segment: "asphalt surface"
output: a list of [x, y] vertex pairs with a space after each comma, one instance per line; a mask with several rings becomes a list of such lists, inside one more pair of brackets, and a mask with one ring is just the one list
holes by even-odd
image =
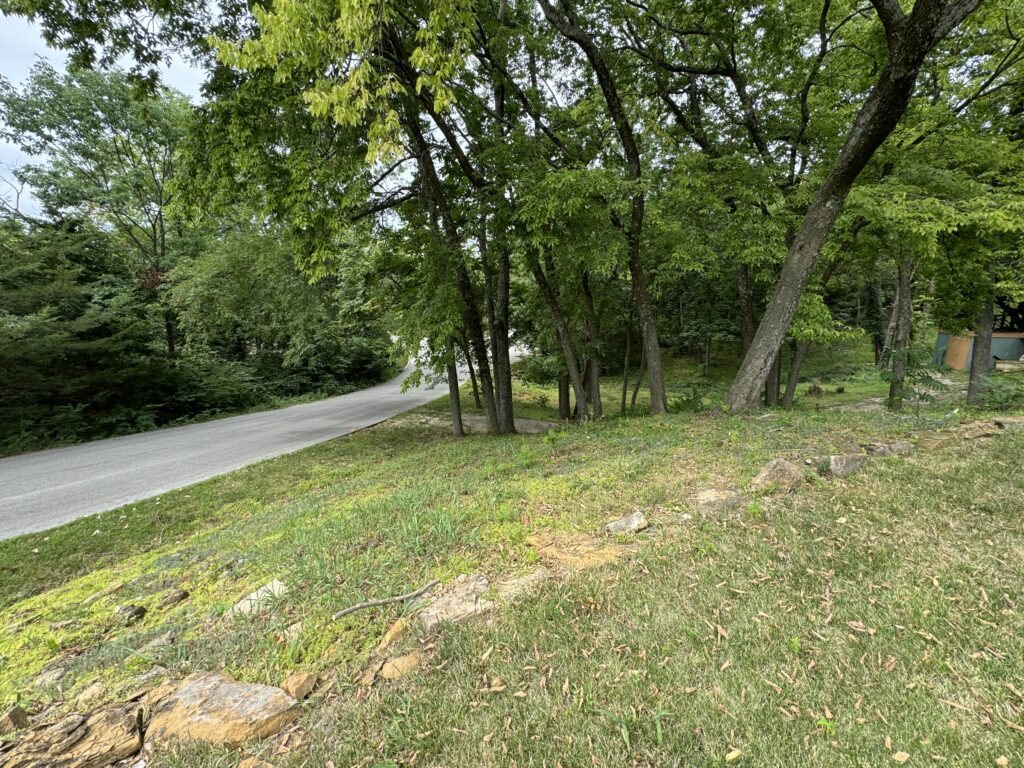
[[275, 456], [292, 452], [372, 425], [446, 394], [445, 385], [401, 391], [402, 381], [413, 368], [409, 367], [395, 378], [374, 387], [312, 403], [98, 441], [0, 459], [0, 539], [43, 530], [89, 515], [180, 488]]

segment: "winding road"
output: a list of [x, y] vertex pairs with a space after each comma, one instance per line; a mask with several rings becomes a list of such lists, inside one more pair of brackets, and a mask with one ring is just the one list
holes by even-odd
[[372, 425], [446, 394], [445, 385], [401, 390], [402, 381], [412, 370], [411, 364], [401, 374], [387, 382], [362, 390], [312, 403], [108, 439], [0, 459], [0, 539], [43, 530], [89, 515], [180, 488], [279, 455], [292, 452]]

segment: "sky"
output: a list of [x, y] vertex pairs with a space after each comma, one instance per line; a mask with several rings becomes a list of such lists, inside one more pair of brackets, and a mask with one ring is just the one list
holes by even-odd
[[[66, 63], [66, 55], [47, 46], [37, 25], [22, 18], [0, 15], [0, 75], [19, 87], [26, 78], [33, 64], [42, 57], [58, 70], [64, 70]], [[192, 67], [180, 59], [174, 59], [162, 74], [163, 82], [189, 96], [194, 103], [200, 99], [200, 88], [204, 79], [204, 72]], [[11, 169], [31, 160], [16, 147], [0, 139], [0, 178], [12, 178]], [[38, 206], [34, 200], [26, 200], [23, 196], [21, 209], [27, 214], [38, 213]], [[0, 181], [0, 195], [10, 200], [9, 188]]]

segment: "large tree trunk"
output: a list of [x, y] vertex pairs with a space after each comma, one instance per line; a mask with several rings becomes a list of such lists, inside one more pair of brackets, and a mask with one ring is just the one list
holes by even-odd
[[558, 412], [560, 420], [567, 421], [571, 418], [570, 391], [570, 380], [568, 374], [560, 374], [558, 378]]
[[987, 383], [991, 361], [991, 350], [994, 321], [994, 304], [990, 301], [982, 308], [978, 314], [974, 339], [967, 395], [967, 403], [973, 405], [978, 404], [982, 395], [987, 388]]
[[494, 368], [497, 420], [499, 433], [515, 433], [509, 336], [510, 276], [510, 258], [508, 250], [503, 247], [498, 250], [498, 264], [496, 279], [496, 293], [491, 333], [493, 364]]
[[798, 385], [801, 366], [808, 349], [809, 343], [805, 341], [794, 342], [794, 351], [788, 374], [786, 390], [783, 398], [782, 405], [787, 408], [792, 407]]
[[917, 0], [910, 14], [905, 16], [897, 0], [872, 0], [885, 27], [889, 53], [886, 63], [859, 112], [835, 163], [808, 207], [800, 227], [790, 247], [778, 281], [750, 348], [745, 356], [727, 397], [728, 404], [735, 409], [753, 408], [787, 333], [801, 296], [815, 265], [823, 245], [842, 209], [853, 183], [877, 150], [894, 129], [908, 106], [920, 68], [927, 54], [936, 44], [980, 4], [980, 0]]
[[454, 356], [454, 345], [449, 342], [450, 360], [447, 369], [447, 376], [449, 392], [453, 435], [459, 437], [465, 436], [462, 417], [460, 393], [457, 368]]
[[903, 403], [913, 311], [912, 292], [913, 266], [909, 259], [901, 258], [898, 263], [898, 304], [893, 310], [897, 317], [892, 350], [892, 365], [888, 403], [892, 410], [901, 410]]
[[542, 267], [539, 262], [534, 261], [531, 267], [540, 292], [551, 314], [555, 326], [556, 336], [563, 353], [569, 378], [576, 398], [576, 406], [581, 420], [586, 421], [589, 417], [587, 405], [587, 399], [580, 373], [578, 362], [565, 319], [549, 281]]
[[779, 405], [779, 395], [781, 383], [781, 363], [782, 353], [780, 349], [770, 369], [768, 377], [766, 378], [764, 396], [765, 405], [771, 407]]

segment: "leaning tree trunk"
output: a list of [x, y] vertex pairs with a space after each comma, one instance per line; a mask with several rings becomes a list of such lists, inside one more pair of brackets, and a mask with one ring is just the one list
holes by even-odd
[[969, 380], [967, 394], [967, 403], [973, 405], [979, 404], [981, 396], [987, 388], [987, 383], [991, 361], [991, 350], [994, 320], [994, 304], [990, 301], [983, 306], [977, 317], [976, 332], [974, 338]]
[[981, 0], [917, 0], [910, 14], [905, 14], [899, 3], [891, 0], [872, 0], [885, 27], [889, 53], [886, 63], [861, 108], [834, 165], [809, 205], [799, 229], [790, 247], [778, 281], [750, 348], [747, 352], [727, 396], [727, 403], [734, 409], [753, 408], [785, 339], [800, 299], [826, 240], [856, 179], [880, 146], [892, 132], [907, 109], [922, 64], [930, 50], [979, 5]]
[[809, 347], [809, 343], [805, 341], [794, 342], [794, 351], [789, 370], [788, 375], [786, 388], [782, 403], [783, 407], [789, 408], [793, 405], [799, 380], [801, 366]]
[[531, 267], [538, 286], [554, 322], [557, 340], [563, 352], [569, 377], [576, 399], [576, 406], [581, 420], [586, 421], [589, 417], [587, 405], [587, 399], [581, 376], [578, 362], [569, 333], [568, 327], [553, 290], [539, 262], [535, 261]]
[[893, 312], [898, 313], [892, 348], [892, 365], [888, 405], [893, 410], [901, 410], [903, 404], [912, 318], [912, 291], [913, 267], [909, 259], [901, 258], [898, 263], [898, 287], [897, 294], [899, 301]]
[[765, 383], [764, 400], [766, 406], [773, 407], [779, 405], [779, 394], [781, 383], [781, 362], [782, 354], [780, 349], [771, 367]]
[[740, 264], [737, 278], [742, 328], [742, 340], [744, 355], [752, 344], [756, 330], [756, 323], [752, 290], [750, 286], [749, 270], [746, 264]]

